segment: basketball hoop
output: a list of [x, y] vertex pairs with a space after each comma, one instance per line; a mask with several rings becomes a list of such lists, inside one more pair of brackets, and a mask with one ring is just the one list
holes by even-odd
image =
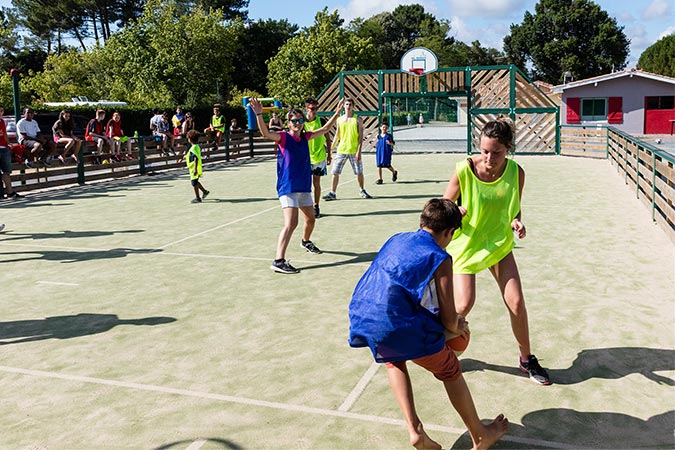
[[435, 54], [429, 49], [422, 47], [417, 47], [407, 51], [402, 57], [400, 63], [400, 67], [401, 71], [414, 76], [422, 76], [433, 72], [438, 69], [438, 60]]

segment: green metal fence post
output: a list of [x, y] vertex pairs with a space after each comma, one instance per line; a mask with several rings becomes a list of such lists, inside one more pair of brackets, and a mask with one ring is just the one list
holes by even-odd
[[146, 173], [145, 160], [144, 137], [140, 136], [137, 140], [138, 144], [139, 154], [139, 171], [140, 175], [145, 175]]
[[472, 152], [472, 125], [473, 119], [471, 91], [471, 68], [466, 66], [465, 73], [465, 84], [467, 103], [467, 153], [469, 156]]

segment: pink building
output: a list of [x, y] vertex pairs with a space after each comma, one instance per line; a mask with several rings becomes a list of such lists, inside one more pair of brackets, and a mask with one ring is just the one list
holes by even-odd
[[650, 134], [669, 134], [675, 120], [675, 78], [655, 74], [635, 69], [631, 69], [568, 83], [552, 87], [551, 93], [561, 95], [561, 124], [610, 125], [631, 135]]

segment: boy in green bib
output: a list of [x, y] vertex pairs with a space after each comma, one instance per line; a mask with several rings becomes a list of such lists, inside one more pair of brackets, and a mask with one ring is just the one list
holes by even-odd
[[[190, 174], [191, 182], [196, 197], [190, 203], [198, 203], [202, 202], [202, 198], [206, 198], [210, 192], [204, 188], [199, 179], [202, 174], [202, 164], [201, 149], [198, 144], [199, 138], [199, 132], [195, 130], [190, 130], [187, 134], [187, 139], [191, 145], [186, 156], [186, 164]], [[202, 197], [200, 197], [200, 190], [202, 193]]]

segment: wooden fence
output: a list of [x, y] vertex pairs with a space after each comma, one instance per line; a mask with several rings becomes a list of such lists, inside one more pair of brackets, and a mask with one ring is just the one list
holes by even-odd
[[675, 243], [675, 155], [667, 153], [647, 143], [613, 128], [609, 127], [607, 131], [607, 141], [608, 157], [610, 161], [624, 178], [627, 185], [636, 192], [636, 197], [650, 209], [652, 220], [663, 228], [671, 240]]
[[607, 158], [607, 128], [603, 126], [599, 127], [595, 126], [565, 125], [561, 126], [560, 139], [560, 154], [568, 156], [579, 156], [595, 158]]
[[[163, 155], [160, 151], [158, 143], [153, 137], [142, 137], [133, 141], [132, 148], [133, 159], [115, 161], [109, 153], [98, 155], [93, 154], [89, 145], [83, 145], [78, 164], [60, 164], [56, 159], [47, 167], [37, 163], [35, 168], [29, 168], [21, 164], [14, 163], [11, 178], [14, 189], [19, 192], [23, 192], [54, 187], [78, 184], [82, 185], [94, 181], [139, 175], [185, 167], [185, 161], [179, 161], [180, 155], [186, 151], [187, 147], [185, 139], [176, 140], [175, 155]], [[258, 156], [276, 154], [276, 147], [273, 142], [258, 136], [257, 132], [251, 133], [247, 131], [232, 137], [228, 133], [224, 135], [220, 145], [202, 140], [201, 142], [203, 163], [208, 164]], [[123, 145], [122, 154], [126, 153]]]

